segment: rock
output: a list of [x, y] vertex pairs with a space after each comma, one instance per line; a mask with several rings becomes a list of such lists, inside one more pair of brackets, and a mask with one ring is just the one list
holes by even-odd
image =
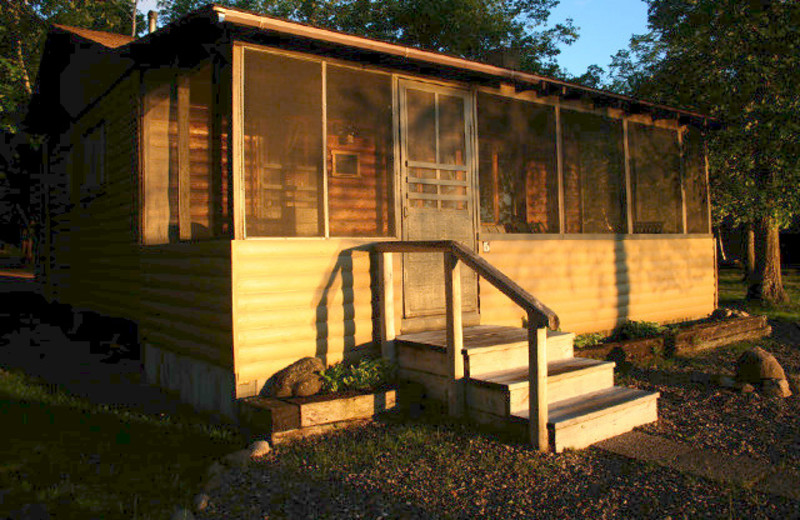
[[271, 451], [271, 447], [268, 441], [261, 440], [252, 442], [248, 448], [250, 453], [250, 458], [258, 458], [262, 457], [266, 455]]
[[224, 465], [234, 468], [242, 469], [246, 467], [250, 460], [250, 450], [245, 449], [230, 453], [222, 458], [221, 460]]
[[748, 383], [743, 383], [739, 388], [740, 392], [744, 394], [745, 393], [753, 393], [755, 390], [754, 386]]
[[210, 497], [205, 493], [198, 493], [193, 499], [193, 507], [194, 511], [198, 512], [202, 512], [204, 510], [208, 507], [210, 501]]
[[779, 397], [783, 398], [790, 397], [792, 393], [789, 387], [789, 382], [785, 379], [768, 379], [763, 381], [762, 388], [764, 394], [770, 397]]
[[190, 510], [183, 508], [176, 508], [176, 509], [171, 518], [171, 520], [194, 520], [194, 516]]
[[322, 389], [323, 381], [319, 374], [313, 373], [302, 380], [297, 382], [292, 388], [292, 395], [300, 397], [315, 395]]
[[800, 374], [792, 374], [787, 376], [787, 380], [791, 391], [794, 394], [800, 394]]
[[205, 485], [204, 483], [203, 490], [206, 492], [211, 492], [221, 487], [224, 482], [221, 475], [214, 475], [206, 480]]
[[718, 308], [713, 311], [710, 317], [713, 319], [726, 319], [732, 317], [732, 310], [725, 308]]
[[270, 397], [291, 397], [297, 384], [308, 379], [313, 375], [318, 375], [324, 368], [324, 364], [319, 358], [311, 357], [305, 357], [285, 368], [273, 376], [273, 380], [266, 393]]
[[756, 347], [743, 353], [736, 362], [736, 380], [740, 382], [755, 384], [760, 384], [762, 380], [773, 379], [781, 380], [786, 378], [785, 374], [782, 368], [775, 358], [769, 353], [760, 347]]

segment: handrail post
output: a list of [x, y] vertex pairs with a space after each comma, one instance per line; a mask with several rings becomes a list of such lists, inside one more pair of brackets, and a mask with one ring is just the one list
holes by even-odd
[[540, 327], [538, 317], [532, 312], [528, 312], [529, 369], [529, 432], [532, 445], [540, 451], [548, 451], [549, 445], [547, 426], [548, 418], [547, 383], [547, 327]]
[[396, 362], [395, 339], [394, 304], [394, 293], [393, 262], [392, 253], [378, 253], [380, 313], [380, 321], [379, 325], [380, 329], [381, 353], [383, 358], [391, 362]]
[[464, 411], [464, 364], [462, 352], [463, 346], [462, 307], [460, 269], [458, 263], [458, 259], [454, 253], [448, 252], [444, 255], [445, 296], [446, 306], [446, 348], [450, 385], [448, 396], [448, 411], [451, 416], [462, 416]]

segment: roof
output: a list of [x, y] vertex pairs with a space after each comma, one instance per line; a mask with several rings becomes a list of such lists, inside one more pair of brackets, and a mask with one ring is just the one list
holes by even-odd
[[54, 24], [53, 27], [99, 44], [105, 47], [113, 49], [124, 46], [136, 39], [126, 35], [86, 29], [58, 24]]

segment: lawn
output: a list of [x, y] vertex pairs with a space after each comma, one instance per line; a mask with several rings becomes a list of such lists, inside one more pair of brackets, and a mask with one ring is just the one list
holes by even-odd
[[200, 417], [143, 414], [133, 410], [93, 404], [71, 396], [60, 390], [17, 371], [0, 370], [0, 423], [2, 427], [2, 442], [0, 446], [0, 519], [17, 513], [29, 504], [42, 504], [53, 519], [150, 519], [169, 518], [175, 505], [189, 505], [200, 484], [205, 468], [216, 458], [241, 447], [244, 443], [235, 432], [221, 427], [208, 426]]
[[742, 279], [742, 270], [733, 268], [720, 268], [719, 273], [719, 305], [744, 310], [751, 314], [765, 315], [772, 319], [787, 321], [800, 322], [800, 270], [794, 269], [785, 269], [782, 271], [784, 287], [789, 297], [789, 303], [774, 306], [766, 305], [760, 302], [746, 300], [747, 285]]

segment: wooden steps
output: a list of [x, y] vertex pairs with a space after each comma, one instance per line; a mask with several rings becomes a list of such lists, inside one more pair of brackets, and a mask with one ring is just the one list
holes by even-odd
[[[547, 383], [548, 425], [551, 448], [558, 452], [568, 448], [579, 449], [599, 441], [628, 431], [637, 426], [657, 420], [657, 393], [612, 386], [614, 362], [573, 357], [573, 333], [548, 331], [547, 343], [548, 367]], [[497, 424], [527, 422], [529, 403], [527, 330], [513, 327], [476, 326], [464, 328], [463, 353], [467, 378], [464, 387], [467, 416], [475, 422]], [[401, 376], [424, 384], [432, 398], [446, 399], [448, 387], [444, 331], [430, 331], [398, 336], [396, 344]]]

